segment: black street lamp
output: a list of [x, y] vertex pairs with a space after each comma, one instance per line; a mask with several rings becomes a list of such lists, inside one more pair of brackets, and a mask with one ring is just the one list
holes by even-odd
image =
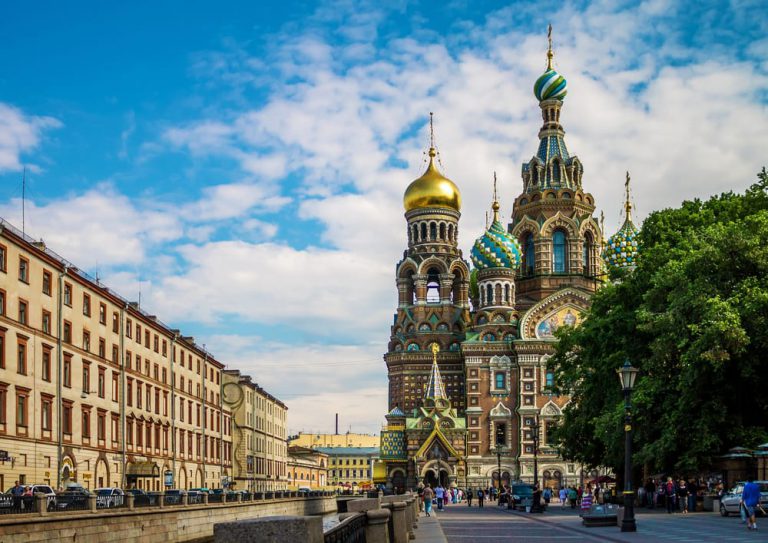
[[531, 512], [540, 512], [541, 508], [540, 500], [541, 492], [538, 487], [539, 483], [538, 478], [538, 458], [540, 423], [538, 417], [535, 417], [534, 423], [531, 427], [533, 442], [534, 466], [533, 465], [534, 473], [534, 479], [533, 483], [534, 489], [533, 498], [534, 496]]
[[634, 493], [632, 487], [632, 437], [631, 414], [631, 393], [639, 370], [633, 367], [627, 358], [624, 364], [617, 372], [619, 376], [624, 394], [625, 406], [624, 428], [625, 436], [625, 463], [624, 478], [625, 482], [624, 497], [624, 505], [625, 509], [621, 527], [621, 532], [635, 532], [637, 529], [634, 511]]
[[501, 456], [503, 452], [503, 445], [498, 442], [496, 446], [497, 460], [497, 486], [498, 490], [497, 497], [497, 501], [501, 495], [501, 486], [502, 482], [501, 469]]

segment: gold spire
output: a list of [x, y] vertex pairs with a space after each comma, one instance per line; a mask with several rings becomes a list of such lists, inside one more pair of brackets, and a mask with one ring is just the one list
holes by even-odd
[[553, 70], [553, 60], [554, 54], [552, 46], [552, 26], [550, 23], [548, 26], [548, 40], [547, 63], [547, 70]]
[[498, 214], [500, 207], [497, 196], [497, 180], [496, 173], [494, 170], [493, 194], [493, 201], [492, 205], [493, 215], [493, 223], [499, 220]]
[[439, 346], [436, 342], [432, 344], [431, 348], [433, 355], [433, 362], [430, 376], [424, 398], [434, 400], [448, 398], [439, 370], [437, 359], [437, 354], [440, 350]]
[[630, 201], [630, 192], [629, 188], [630, 180], [630, 175], [628, 171], [626, 173], [625, 189], [626, 193], [625, 202], [626, 220], [631, 222], [631, 213], [632, 205]]
[[426, 170], [422, 176], [411, 183], [404, 194], [404, 205], [406, 212], [418, 208], [438, 207], [449, 208], [459, 211], [461, 206], [461, 197], [458, 187], [438, 170], [435, 164], [436, 151], [434, 137], [433, 113], [430, 111], [430, 147], [428, 152], [429, 160]]

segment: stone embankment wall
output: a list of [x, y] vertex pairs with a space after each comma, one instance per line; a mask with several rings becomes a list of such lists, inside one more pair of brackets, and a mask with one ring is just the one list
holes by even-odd
[[277, 515], [319, 515], [336, 511], [336, 496], [323, 496], [304, 498], [283, 498], [240, 503], [155, 507], [144, 507], [130, 511], [125, 509], [87, 513], [53, 513], [43, 516], [24, 515], [0, 517], [0, 543], [64, 542], [79, 543], [120, 543], [124, 542], [153, 543], [212, 541], [214, 524]]

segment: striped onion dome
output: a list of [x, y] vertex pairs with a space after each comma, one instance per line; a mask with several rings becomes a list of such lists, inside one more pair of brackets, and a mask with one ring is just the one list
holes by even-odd
[[552, 68], [548, 68], [536, 81], [534, 87], [534, 94], [540, 102], [547, 100], [563, 100], [567, 93], [567, 83], [565, 78]]
[[638, 237], [638, 230], [629, 217], [628, 217], [618, 232], [608, 239], [602, 256], [610, 270], [619, 269], [633, 269], [636, 267], [639, 254]]
[[493, 222], [486, 232], [474, 242], [471, 252], [471, 259], [475, 267], [480, 270], [490, 268], [502, 268], [517, 269], [521, 263], [521, 250], [518, 241], [506, 231], [494, 212], [494, 218]]

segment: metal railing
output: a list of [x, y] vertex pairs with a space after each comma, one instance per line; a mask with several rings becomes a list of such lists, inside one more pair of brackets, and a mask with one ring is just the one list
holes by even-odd
[[366, 513], [358, 513], [343, 519], [340, 523], [324, 533], [324, 543], [365, 543]]
[[28, 496], [15, 496], [7, 494], [0, 494], [0, 515], [11, 514], [27, 514], [37, 512], [34, 497]]

